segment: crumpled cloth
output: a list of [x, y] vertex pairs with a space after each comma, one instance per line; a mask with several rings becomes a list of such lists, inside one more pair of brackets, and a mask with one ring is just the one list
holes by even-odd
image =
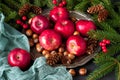
[[17, 67], [13, 67], [9, 66], [7, 59], [7, 55], [9, 54], [10, 50], [11, 50], [15, 48], [21, 48], [27, 50], [29, 53], [30, 49], [27, 37], [26, 36], [15, 29], [13, 28], [9, 25], [4, 22], [4, 16], [1, 12], [0, 14], [0, 80], [72, 80], [72, 76], [70, 74], [66, 69], [66, 67], [62, 66], [56, 67], [52, 67], [46, 64], [46, 59], [43, 57], [38, 58], [35, 60], [33, 64], [28, 70], [24, 71], [21, 70]]

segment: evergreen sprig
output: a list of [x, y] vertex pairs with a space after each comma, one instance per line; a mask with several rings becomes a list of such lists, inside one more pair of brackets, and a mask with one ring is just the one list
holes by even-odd
[[86, 80], [97, 80], [104, 76], [113, 70], [114, 70], [114, 66], [115, 67], [117, 63], [112, 61], [110, 62], [108, 62], [103, 64], [98, 68], [91, 73], [87, 78]]

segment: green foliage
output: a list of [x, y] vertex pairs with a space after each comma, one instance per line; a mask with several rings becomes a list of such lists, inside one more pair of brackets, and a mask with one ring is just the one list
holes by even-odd
[[17, 2], [13, 0], [3, 0], [4, 3], [14, 10], [18, 10], [20, 6], [21, 5]]
[[19, 0], [21, 6], [25, 4], [26, 3], [30, 3], [30, 1], [28, 0]]
[[103, 64], [101, 66], [95, 70], [88, 76], [86, 80], [97, 80], [104, 76], [108, 73], [112, 71], [113, 70], [114, 70], [115, 65], [116, 67], [116, 62], [108, 62]]
[[54, 6], [54, 3], [53, 5], [52, 0], [48, 0], [46, 1], [47, 3], [47, 8], [48, 6], [51, 10]]
[[89, 0], [83, 0], [77, 4], [74, 8], [74, 10], [85, 12], [87, 10], [88, 6]]
[[75, 5], [75, 0], [66, 0], [67, 4], [66, 6], [68, 10], [73, 10], [73, 8]]
[[45, 6], [47, 1], [45, 0], [34, 0], [33, 4], [34, 2], [34, 5], [41, 7]]

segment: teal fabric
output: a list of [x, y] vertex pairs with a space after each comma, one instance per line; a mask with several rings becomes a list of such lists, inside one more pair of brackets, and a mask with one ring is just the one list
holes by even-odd
[[46, 59], [43, 57], [37, 58], [34, 62], [32, 66], [26, 71], [22, 71], [17, 67], [10, 67], [7, 61], [7, 56], [10, 50], [14, 49], [15, 48], [22, 48], [28, 51], [29, 53], [30, 49], [27, 37], [23, 34], [19, 32], [10, 26], [8, 24], [4, 23], [4, 16], [1, 12], [0, 14], [0, 80], [72, 80], [72, 77], [66, 69], [66, 68], [62, 66], [56, 67], [52, 67], [46, 64]]

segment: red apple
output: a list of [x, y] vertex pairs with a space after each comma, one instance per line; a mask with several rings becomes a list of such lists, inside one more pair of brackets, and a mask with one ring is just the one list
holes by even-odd
[[30, 53], [29, 53], [25, 50], [20, 48], [16, 48], [12, 50], [11, 50], [9, 54], [8, 55], [8, 64], [13, 67], [13, 66], [17, 66], [18, 67], [22, 70], [26, 70], [30, 65], [31, 60]]
[[95, 30], [96, 28], [96, 27], [93, 21], [87, 20], [78, 20], [76, 23], [76, 30], [80, 32], [83, 36], [88, 36], [88, 34], [87, 33], [91, 30]]
[[51, 29], [47, 29], [43, 31], [39, 37], [39, 41], [41, 46], [47, 50], [51, 51], [56, 49], [60, 46], [62, 41], [61, 38], [60, 34], [58, 34], [55, 30]]
[[39, 34], [44, 30], [50, 27], [49, 25], [49, 21], [45, 16], [41, 15], [36, 15], [38, 16], [34, 16], [31, 21], [30, 24], [30, 26], [32, 30], [33, 31], [38, 34]]
[[64, 19], [65, 17], [65, 19], [69, 17], [69, 13], [65, 7], [56, 7], [51, 10], [49, 15], [51, 20], [55, 22], [60, 19]]
[[71, 53], [75, 54], [76, 56], [80, 56], [84, 54], [85, 54], [86, 46], [86, 42], [81, 36], [75, 35], [73, 35], [69, 37], [66, 43], [67, 50]]
[[67, 19], [61, 19], [57, 21], [55, 25], [54, 29], [58, 32], [64, 37], [67, 38], [72, 35], [75, 29], [73, 28], [75, 28], [74, 24], [71, 20]]

